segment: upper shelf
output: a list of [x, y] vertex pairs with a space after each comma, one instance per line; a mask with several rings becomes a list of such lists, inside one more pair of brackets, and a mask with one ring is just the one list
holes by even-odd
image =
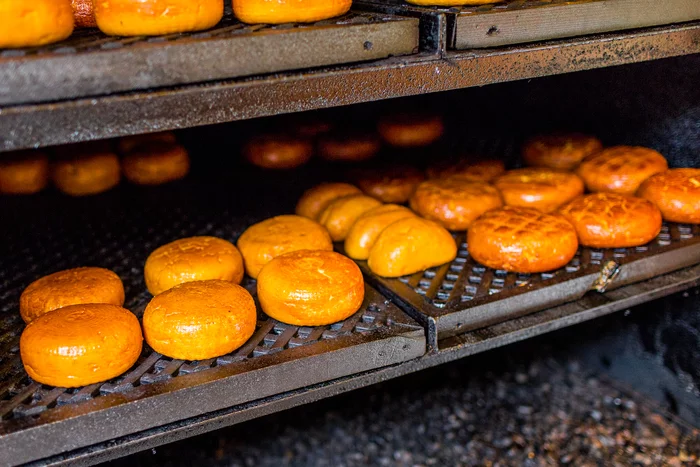
[[475, 6], [451, 7], [425, 7], [410, 5], [401, 0], [357, 0], [357, 4], [366, 9], [386, 13], [419, 16], [428, 21], [434, 16], [445, 15], [445, 43], [449, 49], [460, 49], [494, 47], [577, 36], [700, 20], [700, 0], [512, 0], [507, 2]]
[[418, 20], [378, 13], [352, 12], [341, 17], [311, 24], [247, 25], [237, 21], [230, 11], [216, 27], [208, 31], [151, 37], [109, 37], [95, 29], [80, 30], [66, 41], [40, 48], [0, 50], [0, 105], [33, 103], [192, 83], [377, 59], [417, 52], [418, 45]]

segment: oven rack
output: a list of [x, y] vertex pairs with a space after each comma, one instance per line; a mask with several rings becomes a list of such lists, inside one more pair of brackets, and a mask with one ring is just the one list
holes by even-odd
[[[289, 213], [302, 192], [317, 181], [328, 180], [329, 174], [309, 167], [296, 173], [267, 174], [254, 169], [209, 167], [205, 172], [195, 163], [192, 174], [182, 181], [159, 187], [140, 187], [124, 184], [104, 194], [85, 198], [72, 198], [50, 191], [27, 197], [4, 197], [0, 207], [0, 218], [14, 220], [0, 224], [0, 357], [0, 464], [37, 463], [92, 463], [153, 443], [166, 442], [195, 433], [331, 395], [534, 335], [588, 319], [694, 285], [700, 275], [698, 266], [604, 294], [593, 292], [572, 303], [530, 314], [435, 343], [438, 334], [425, 321], [421, 325], [369, 285], [364, 308], [347, 322], [321, 328], [297, 328], [261, 318], [255, 337], [238, 353], [208, 362], [182, 362], [164, 358], [146, 349], [137, 365], [125, 375], [110, 382], [76, 390], [57, 389], [33, 384], [24, 373], [17, 355], [17, 340], [23, 326], [16, 307], [21, 292], [32, 280], [54, 271], [85, 265], [110, 267], [124, 280], [128, 307], [139, 314], [149, 299], [143, 280], [143, 265], [149, 253], [164, 243], [190, 235], [211, 235], [234, 240], [252, 223], [278, 214]], [[620, 302], [612, 306], [608, 297], [620, 297]], [[375, 372], [382, 367], [390, 368], [387, 373]], [[654, 263], [658, 256], [649, 256], [647, 261]]]
[[[234, 241], [246, 227], [261, 218], [251, 218], [246, 205], [237, 205], [225, 183], [215, 183], [214, 191], [206, 191], [211, 179], [201, 182], [194, 176], [176, 184], [149, 189], [123, 185], [105, 194], [76, 200], [50, 191], [33, 197], [4, 198], [0, 206], [0, 218], [15, 220], [0, 227], [4, 244], [0, 246], [0, 465], [14, 465], [33, 461], [166, 424], [338, 378], [417, 358], [426, 352], [424, 329], [369, 285], [360, 311], [345, 321], [327, 326], [305, 327], [285, 325], [259, 313], [256, 332], [245, 345], [227, 356], [201, 361], [174, 360], [154, 352], [146, 344], [139, 360], [127, 373], [108, 382], [75, 389], [55, 388], [33, 382], [26, 374], [20, 360], [18, 344], [24, 324], [18, 313], [18, 300], [23, 289], [35, 279], [55, 271], [83, 265], [112, 268], [124, 281], [126, 296], [125, 306], [140, 317], [151, 297], [143, 280], [143, 265], [150, 251], [172, 240], [195, 235], [212, 235]], [[242, 284], [255, 295], [255, 281], [248, 279]], [[254, 215], [270, 216], [264, 207]], [[270, 199], [270, 209], [274, 209], [275, 199]]]
[[539, 274], [518, 274], [484, 267], [469, 257], [465, 233], [455, 234], [459, 252], [453, 262], [399, 278], [383, 278], [373, 274], [365, 261], [357, 261], [368, 281], [401, 305], [404, 310], [437, 335], [428, 337], [430, 345], [435, 345], [438, 339], [495, 324], [536, 311], [577, 300], [590, 291], [602, 292], [700, 263], [700, 226], [665, 223], [656, 239], [645, 245], [633, 248], [600, 249], [581, 247], [569, 264], [557, 270]]
[[66, 99], [209, 81], [370, 60], [414, 53], [418, 46], [418, 19], [355, 11], [340, 17], [311, 24], [247, 25], [236, 20], [229, 9], [221, 22], [212, 29], [200, 32], [145, 37], [110, 37], [93, 28], [79, 30], [68, 39], [59, 43], [37, 48], [0, 50], [0, 106]]
[[[548, 40], [693, 21], [700, 19], [700, 3], [686, 0], [669, 0], [662, 2], [654, 0], [513, 0], [478, 6], [438, 7], [416, 6], [401, 0], [359, 0], [357, 4], [368, 10], [398, 15], [419, 16], [425, 25], [431, 24], [434, 29], [444, 24], [445, 44], [448, 48], [458, 50], [494, 47]], [[423, 30], [429, 30], [426, 25]]]
[[700, 266], [694, 266], [604, 293], [590, 293], [579, 300], [481, 329], [441, 340], [440, 350], [429, 353], [418, 359], [296, 390], [158, 427], [42, 460], [42, 465], [61, 466], [69, 465], [74, 466], [92, 465], [243, 422], [357, 389], [530, 338], [597, 318], [700, 285]]

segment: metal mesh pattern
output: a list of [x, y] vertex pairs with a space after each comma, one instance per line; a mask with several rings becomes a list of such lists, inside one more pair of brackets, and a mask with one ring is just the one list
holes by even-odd
[[336, 26], [368, 24], [401, 19], [385, 15], [376, 15], [358, 12], [352, 12], [340, 17], [308, 24], [293, 23], [278, 25], [248, 25], [237, 20], [228, 10], [226, 14], [218, 25], [212, 29], [204, 31], [156, 36], [118, 37], [105, 35], [97, 29], [78, 29], [68, 40], [46, 46], [34, 48], [0, 50], [0, 58], [28, 58], [32, 57], [43, 58], [52, 55], [76, 54], [143, 46], [171, 43], [180, 41], [195, 40], [223, 39], [243, 35], [247, 35], [294, 29], [303, 29], [321, 26]]
[[[397, 279], [381, 279], [374, 276], [374, 281], [380, 281], [391, 289], [396, 295], [404, 296], [406, 292], [422, 296], [426, 307], [423, 311], [436, 315], [465, 310], [477, 305], [497, 301], [506, 295], [511, 296], [539, 289], [575, 278], [585, 272], [600, 271], [606, 262], [611, 261], [620, 264], [682, 246], [690, 242], [700, 241], [700, 227], [696, 225], [665, 224], [659, 236], [649, 244], [634, 248], [603, 249], [581, 248], [568, 265], [555, 271], [539, 274], [520, 274], [486, 268], [472, 259], [468, 252], [464, 233], [454, 236], [459, 246], [457, 258], [451, 263]], [[408, 284], [409, 290], [399, 285]]]
[[[54, 388], [35, 383], [25, 373], [19, 355], [19, 339], [24, 325], [18, 311], [18, 300], [23, 289], [36, 278], [60, 270], [81, 265], [96, 265], [114, 270], [123, 279], [126, 295], [125, 306], [140, 317], [151, 296], [146, 290], [143, 278], [143, 264], [150, 251], [163, 244], [178, 238], [196, 235], [211, 235], [233, 240], [254, 220], [239, 215], [236, 210], [214, 205], [208, 210], [186, 200], [202, 187], [185, 183], [175, 187], [159, 187], [157, 191], [141, 193], [132, 198], [126, 186], [92, 199], [70, 200], [46, 193], [46, 199], [13, 200], [2, 209], [2, 216], [8, 219], [21, 216], [20, 211], [43, 206], [42, 214], [25, 216], [17, 227], [3, 233], [3, 244], [0, 248], [0, 395], [0, 417], [5, 420], [36, 415], [57, 406], [82, 402], [116, 392], [126, 392], [137, 386], [150, 384], [224, 365], [228, 365], [323, 341], [398, 327], [412, 322], [377, 293], [369, 289], [362, 309], [345, 321], [327, 326], [311, 327], [290, 326], [271, 319], [260, 313], [255, 334], [245, 345], [227, 356], [201, 361], [185, 361], [168, 358], [154, 352], [144, 343], [144, 351], [135, 366], [125, 374], [110, 381], [76, 389]], [[243, 285], [255, 296], [255, 281], [247, 278]], [[143, 204], [138, 211], [133, 208], [136, 202]], [[52, 205], [56, 201], [63, 209]], [[213, 198], [223, 198], [220, 193]]]

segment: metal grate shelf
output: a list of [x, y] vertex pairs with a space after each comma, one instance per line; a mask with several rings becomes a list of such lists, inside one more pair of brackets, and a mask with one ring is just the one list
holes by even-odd
[[41, 48], [0, 50], [0, 105], [40, 102], [200, 82], [377, 59], [414, 53], [418, 46], [418, 20], [364, 12], [352, 12], [344, 16], [311, 24], [249, 25], [238, 22], [229, 11], [214, 29], [200, 32], [149, 37], [109, 37], [96, 29], [80, 30], [66, 41]]
[[519, 274], [487, 268], [477, 263], [469, 256], [464, 234], [455, 235], [459, 247], [457, 258], [449, 264], [395, 279], [382, 278], [373, 274], [365, 261], [357, 262], [370, 282], [402, 304], [405, 310], [429, 328], [434, 328], [440, 338], [491, 325], [536, 311], [579, 299], [587, 292], [593, 290], [604, 291], [700, 263], [700, 226], [694, 225], [665, 224], [657, 238], [649, 244], [634, 248], [604, 249], [580, 248], [575, 258], [565, 267], [555, 271], [539, 274]]
[[376, 370], [289, 392], [273, 398], [267, 398], [171, 424], [44, 460], [47, 465], [90, 465], [183, 439], [234, 424], [326, 398], [348, 391], [373, 384], [506, 345], [593, 319], [696, 286], [700, 283], [700, 266], [695, 266], [601, 294], [589, 294], [577, 301], [446, 339], [440, 341], [440, 350], [401, 364]]
[[[303, 327], [286, 325], [259, 314], [256, 332], [245, 345], [227, 356], [201, 361], [182, 361], [160, 356], [145, 345], [140, 359], [127, 373], [110, 381], [75, 389], [47, 387], [29, 380], [18, 356], [18, 342], [24, 325], [17, 310], [20, 292], [33, 280], [51, 272], [83, 264], [111, 268], [125, 281], [126, 307], [140, 317], [150, 298], [143, 281], [143, 265], [147, 254], [157, 246], [177, 238], [194, 235], [213, 235], [233, 240], [253, 221], [225, 197], [227, 190], [205, 193], [201, 183], [190, 181], [151, 190], [125, 186], [91, 199], [71, 199], [50, 193], [24, 199], [5, 198], [0, 210], [0, 218], [18, 220], [1, 228], [3, 241], [0, 253], [0, 465], [10, 465], [29, 462], [195, 416], [330, 380], [413, 359], [426, 353], [424, 329], [368, 285], [362, 308], [352, 318], [329, 326]], [[255, 281], [248, 279], [243, 283], [254, 295]], [[42, 443], [28, 443], [39, 436]]]
[[446, 43], [449, 49], [464, 49], [492, 47], [547, 40], [692, 21], [700, 19], [700, 3], [690, 0], [668, 0], [662, 3], [655, 0], [514, 0], [485, 5], [457, 7], [424, 7], [412, 5], [400, 0], [359, 0], [358, 4], [372, 10], [423, 17], [444, 15], [446, 19]]

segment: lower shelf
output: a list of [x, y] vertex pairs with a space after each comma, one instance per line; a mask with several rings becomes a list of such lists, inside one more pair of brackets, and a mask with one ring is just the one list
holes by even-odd
[[519, 274], [486, 268], [473, 260], [468, 253], [464, 234], [457, 235], [458, 254], [454, 262], [396, 279], [381, 278], [373, 274], [365, 261], [358, 262], [370, 283], [399, 303], [407, 312], [430, 330], [434, 329], [438, 337], [429, 336], [429, 345], [437, 339], [491, 325], [516, 317], [578, 299], [591, 290], [609, 290], [661, 274], [700, 263], [700, 226], [666, 224], [657, 238], [648, 244], [634, 248], [600, 249], [582, 247], [569, 264], [555, 271], [539, 274]]
[[596, 318], [700, 285], [700, 266], [695, 266], [602, 294], [590, 293], [580, 300], [482, 329], [445, 339], [440, 341], [440, 350], [401, 364], [346, 377], [225, 409], [152, 429], [43, 460], [50, 465], [91, 465], [242, 422], [346, 392], [492, 349]]

